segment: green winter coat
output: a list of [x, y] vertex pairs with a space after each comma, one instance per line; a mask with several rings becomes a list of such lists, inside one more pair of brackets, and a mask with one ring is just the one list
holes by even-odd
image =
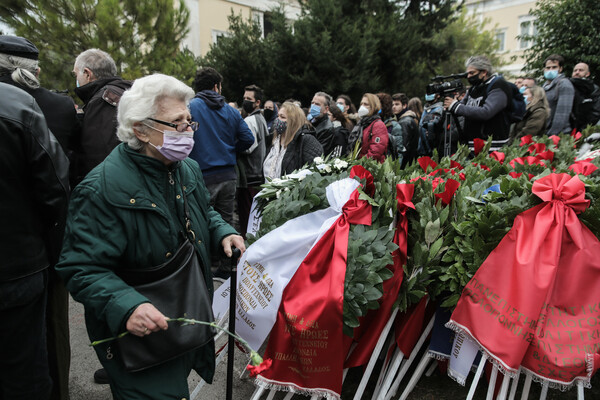
[[[182, 189], [186, 193], [191, 215], [192, 229], [195, 233], [195, 245], [211, 296], [213, 290], [210, 267], [210, 253], [219, 250], [222, 238], [236, 233], [209, 204], [209, 194], [205, 186], [198, 164], [190, 159], [167, 166], [159, 160], [140, 154], [122, 143], [74, 189], [71, 199], [64, 242], [60, 260], [56, 268], [74, 299], [84, 304], [87, 330], [91, 341], [114, 336], [124, 331], [127, 319], [138, 305], [150, 301], [122, 281], [114, 272], [120, 268], [147, 268], [164, 263], [174, 254], [179, 245], [184, 223]], [[118, 349], [113, 341], [95, 348], [99, 359], [111, 377], [111, 387], [115, 399], [180, 399], [189, 397], [187, 377], [193, 367], [209, 384], [214, 374], [214, 342], [167, 363], [136, 373], [125, 372]]]

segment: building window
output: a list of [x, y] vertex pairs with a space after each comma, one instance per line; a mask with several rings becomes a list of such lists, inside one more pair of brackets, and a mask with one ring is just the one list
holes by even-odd
[[506, 29], [500, 29], [495, 31], [495, 38], [498, 44], [497, 45], [497, 51], [500, 52], [504, 52], [506, 49]]
[[535, 36], [537, 33], [534, 17], [527, 16], [519, 18], [519, 31], [520, 49], [527, 49], [531, 47], [533, 43], [532, 40], [525, 37]]
[[252, 19], [260, 26], [262, 35], [260, 36], [263, 38], [265, 37], [264, 14], [263, 12], [257, 11], [252, 11]]
[[226, 37], [230, 36], [230, 33], [225, 31], [215, 30], [213, 28], [212, 33], [212, 43], [216, 45], [220, 37]]

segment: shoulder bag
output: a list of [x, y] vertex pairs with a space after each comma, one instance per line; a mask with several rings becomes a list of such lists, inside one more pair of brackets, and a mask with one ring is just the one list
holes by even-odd
[[[168, 262], [148, 269], [122, 270], [117, 273], [124, 281], [150, 300], [155, 307], [166, 316], [172, 318], [184, 317], [209, 322], [214, 320], [209, 293], [204, 278], [201, 264], [191, 241], [184, 233], [184, 240], [172, 258]], [[170, 324], [167, 330], [155, 332], [143, 337], [128, 334], [117, 341], [123, 363], [127, 371], [134, 372], [146, 369], [173, 359], [198, 348], [212, 341], [216, 330], [208, 325], [190, 325]], [[188, 235], [195, 236], [191, 228], [190, 215], [185, 192], [182, 187], [182, 194], [184, 201], [185, 224]]]

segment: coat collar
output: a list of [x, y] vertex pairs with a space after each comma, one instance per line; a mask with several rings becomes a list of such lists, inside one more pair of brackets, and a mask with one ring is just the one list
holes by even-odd
[[101, 183], [106, 200], [111, 204], [118, 207], [155, 209], [160, 197], [164, 197], [164, 192], [168, 188], [169, 172], [177, 184], [185, 187], [186, 193], [190, 193], [197, 187], [199, 176], [186, 164], [193, 163], [189, 159], [166, 166], [158, 160], [135, 151], [125, 144], [120, 144], [106, 159], [103, 163], [103, 169], [101, 177]]

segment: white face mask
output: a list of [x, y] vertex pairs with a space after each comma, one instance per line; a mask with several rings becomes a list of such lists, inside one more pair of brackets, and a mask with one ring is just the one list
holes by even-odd
[[369, 114], [369, 109], [367, 108], [363, 105], [361, 105], [357, 113], [360, 118], [361, 118]]

